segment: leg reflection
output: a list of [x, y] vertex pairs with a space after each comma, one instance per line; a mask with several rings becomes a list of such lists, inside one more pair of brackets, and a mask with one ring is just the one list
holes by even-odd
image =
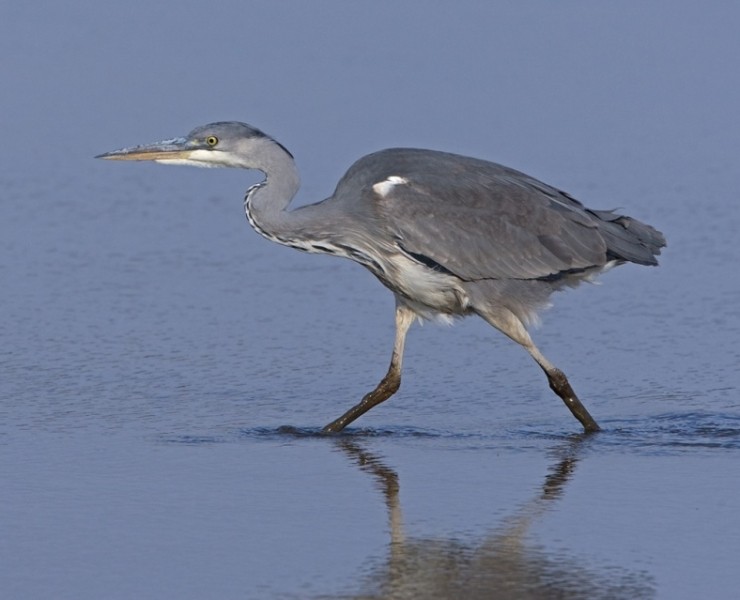
[[391, 539], [387, 556], [373, 565], [362, 592], [343, 598], [384, 599], [424, 598], [431, 600], [454, 598], [478, 599], [517, 598], [545, 599], [554, 598], [651, 598], [655, 596], [651, 578], [645, 574], [629, 572], [618, 567], [610, 567], [601, 572], [586, 567], [566, 552], [549, 553], [530, 539], [532, 526], [557, 503], [574, 475], [584, 447], [593, 436], [583, 434], [570, 437], [552, 448], [553, 461], [537, 495], [520, 507], [507, 519], [489, 532], [481, 543], [479, 535], [473, 540], [405, 537], [399, 495], [399, 475], [382, 458], [351, 438], [336, 439], [335, 443], [361, 471], [372, 476], [383, 496], [388, 510]]

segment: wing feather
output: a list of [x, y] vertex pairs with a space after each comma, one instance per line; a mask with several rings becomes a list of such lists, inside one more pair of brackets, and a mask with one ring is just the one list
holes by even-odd
[[407, 252], [427, 257], [464, 280], [495, 279], [532, 279], [553, 276], [559, 273], [601, 266], [607, 262], [607, 246], [596, 221], [579, 202], [558, 190], [518, 172], [494, 163], [442, 153], [406, 150], [404, 154], [383, 158], [393, 159], [383, 171], [375, 170], [374, 183], [382, 177], [402, 177], [406, 183], [391, 186], [382, 197], [374, 192], [371, 185], [363, 186], [364, 201], [373, 203], [378, 220]]

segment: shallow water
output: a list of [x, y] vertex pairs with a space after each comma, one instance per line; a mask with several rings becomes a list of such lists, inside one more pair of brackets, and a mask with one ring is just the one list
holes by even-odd
[[[737, 12], [653, 2], [634, 16], [616, 8], [472, 5], [469, 12], [409, 3], [389, 14], [335, 4], [320, 10], [296, 2], [288, 12], [267, 4], [130, 4], [103, 13], [81, 0], [57, 8], [13, 7], [0, 21], [8, 118], [0, 163], [0, 598], [735, 598], [740, 554], [740, 384], [739, 173], [736, 167], [740, 87], [731, 58], [740, 55]], [[319, 429], [370, 390], [386, 370], [393, 336], [393, 299], [367, 272], [346, 261], [302, 254], [267, 243], [248, 228], [240, 200], [254, 174], [102, 163], [90, 157], [115, 147], [183, 134], [196, 124], [224, 118], [246, 119], [274, 134], [295, 153], [304, 178], [301, 202], [325, 197], [353, 158], [386, 145], [423, 145], [497, 159], [568, 190], [591, 207], [617, 207], [662, 229], [670, 242], [658, 269], [621, 266], [591, 285], [558, 295], [533, 337], [547, 357], [563, 369], [604, 432], [585, 437], [525, 352], [479, 320], [464, 320], [453, 327], [415, 326], [409, 334], [402, 390], [339, 436], [322, 436]]]

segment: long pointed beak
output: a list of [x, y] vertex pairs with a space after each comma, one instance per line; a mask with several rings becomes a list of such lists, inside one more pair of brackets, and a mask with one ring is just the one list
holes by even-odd
[[155, 161], [160, 161], [187, 160], [193, 151], [198, 149], [187, 142], [186, 138], [176, 138], [150, 144], [129, 147], [101, 154], [94, 157], [109, 160]]

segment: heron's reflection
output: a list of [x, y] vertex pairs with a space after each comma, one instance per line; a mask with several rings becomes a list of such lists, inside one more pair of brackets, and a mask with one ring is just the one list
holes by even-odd
[[522, 506], [500, 526], [490, 532], [482, 543], [467, 542], [456, 539], [414, 538], [405, 536], [399, 497], [399, 476], [382, 459], [351, 438], [341, 437], [336, 443], [362, 471], [372, 475], [384, 496], [389, 516], [391, 539], [387, 556], [362, 576], [361, 587], [372, 591], [338, 597], [370, 600], [377, 599], [537, 599], [653, 598], [655, 594], [651, 578], [644, 573], [632, 573], [614, 566], [603, 572], [585, 567], [575, 558], [561, 552], [548, 552], [527, 540], [527, 534], [533, 523], [553, 506], [572, 477], [587, 436], [578, 435], [553, 448], [553, 463], [537, 496]]

